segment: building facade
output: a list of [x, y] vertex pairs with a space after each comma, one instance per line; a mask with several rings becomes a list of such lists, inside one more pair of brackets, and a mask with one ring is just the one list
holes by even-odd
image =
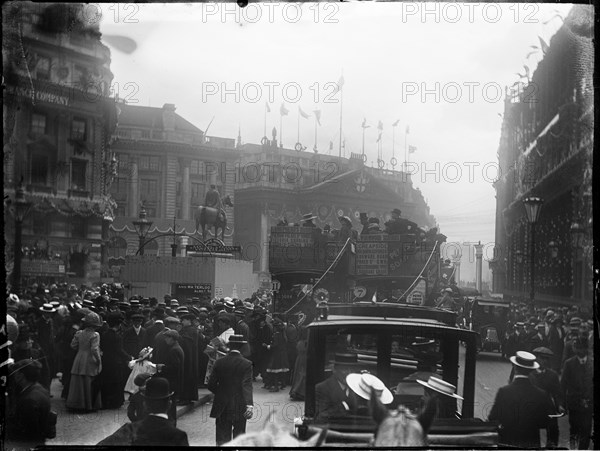
[[69, 279], [74, 283], [100, 280], [104, 253], [103, 244], [116, 207], [108, 194], [115, 166], [110, 149], [110, 137], [116, 122], [116, 107], [109, 95], [113, 75], [110, 70], [110, 49], [101, 43], [98, 26], [85, 19], [82, 5], [68, 4], [43, 4], [13, 2], [3, 5], [3, 62], [6, 87], [3, 106], [5, 208], [4, 213], [7, 272], [9, 280], [13, 270], [15, 233], [14, 203], [17, 186], [22, 188], [29, 208], [22, 221], [21, 273], [24, 283], [29, 279]]
[[496, 217], [496, 256], [490, 264], [493, 274], [493, 291], [515, 300], [526, 300], [531, 286], [530, 260], [532, 239], [531, 226], [528, 222], [522, 200], [528, 197], [540, 197], [544, 201], [538, 221], [535, 225], [535, 292], [536, 304], [569, 304], [592, 305], [592, 172], [594, 111], [593, 106], [593, 73], [594, 59], [593, 32], [593, 8], [576, 4], [565, 20], [564, 24], [551, 40], [543, 58], [528, 84], [506, 99], [504, 117], [498, 154], [502, 176], [495, 184], [497, 202]]

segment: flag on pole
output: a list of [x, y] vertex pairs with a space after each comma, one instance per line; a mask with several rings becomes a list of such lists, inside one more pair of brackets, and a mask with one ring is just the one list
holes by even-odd
[[408, 126], [407, 124], [405, 133], [408, 134], [409, 134], [410, 130], [409, 125]]
[[413, 153], [416, 152], [417, 148], [417, 147], [410, 145], [409, 144], [408, 149], [409, 153]]
[[266, 110], [269, 114], [271, 111], [270, 107], [267, 101], [265, 104]]
[[285, 105], [286, 104], [282, 103], [280, 108], [280, 112], [281, 116], [284, 116], [288, 114], [289, 112], [285, 106]]
[[321, 110], [316, 110], [312, 111], [314, 112], [316, 120], [319, 126], [321, 126], [320, 120], [321, 114]]
[[383, 129], [383, 124], [380, 120], [378, 123], [378, 130], [382, 131]]
[[399, 119], [393, 123], [392, 126], [395, 127], [399, 124]]
[[337, 85], [334, 91], [334, 95], [335, 94], [340, 91], [341, 91], [344, 85], [345, 81], [343, 75], [338, 79]]
[[362, 123], [362, 126], [361, 127], [365, 129], [371, 127], [368, 125], [366, 125], [366, 119], [365, 117]]
[[306, 119], [309, 118], [309, 114], [305, 113], [300, 107], [299, 105], [298, 107], [299, 113], [302, 117]]

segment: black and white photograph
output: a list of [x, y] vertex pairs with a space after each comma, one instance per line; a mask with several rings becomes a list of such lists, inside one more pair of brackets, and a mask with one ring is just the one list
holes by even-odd
[[594, 345], [597, 337], [598, 270], [594, 270], [593, 197], [595, 10], [594, 4], [382, 1], [146, 3], [44, 3], [11, 0], [2, 4], [5, 323], [0, 336], [3, 396], [3, 446], [8, 450], [28, 450], [39, 446], [168, 447], [363, 447], [595, 449]]

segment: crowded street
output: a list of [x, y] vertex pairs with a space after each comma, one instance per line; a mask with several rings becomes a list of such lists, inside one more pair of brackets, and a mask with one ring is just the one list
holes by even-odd
[[596, 449], [595, 346], [599, 331], [593, 222], [594, 88], [594, 7], [584, 4], [420, 2], [237, 2], [222, 3], [61, 3], [9, 2], [2, 5], [3, 66], [5, 327], [0, 328], [0, 357], [4, 448], [13, 451], [47, 446], [150, 447], [318, 448]]

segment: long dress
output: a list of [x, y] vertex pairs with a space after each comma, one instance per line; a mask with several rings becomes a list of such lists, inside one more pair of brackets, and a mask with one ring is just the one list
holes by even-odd
[[98, 375], [102, 369], [100, 350], [100, 334], [91, 328], [77, 331], [72, 340], [70, 348], [78, 350], [73, 362], [69, 387], [69, 391], [66, 402], [66, 407], [71, 409], [92, 411], [101, 408], [101, 398], [99, 392], [93, 385], [94, 380]]
[[305, 386], [307, 355], [307, 344], [306, 340], [299, 340], [297, 344], [297, 357], [295, 362], [291, 388], [290, 393], [290, 398], [297, 400], [304, 400], [305, 396]]

